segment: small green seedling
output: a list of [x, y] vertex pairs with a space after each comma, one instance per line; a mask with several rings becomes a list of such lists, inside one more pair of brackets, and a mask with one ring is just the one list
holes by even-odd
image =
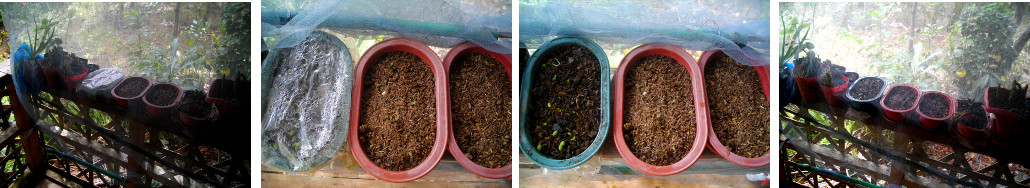
[[653, 65], [649, 65], [648, 69], [654, 68], [653, 67]]
[[572, 141], [576, 141], [577, 136], [576, 138], [575, 136], [570, 140]]
[[540, 144], [537, 145], [537, 150], [542, 150], [542, 145]]
[[548, 108], [551, 108], [551, 103], [548, 102], [547, 105]]
[[556, 76], [558, 75], [554, 75], [552, 78], [552, 80], [556, 80]]
[[559, 151], [561, 151], [562, 150], [564, 145], [565, 145], [565, 141], [561, 141], [563, 142], [560, 142], [559, 147]]
[[546, 122], [544, 122], [543, 125], [546, 126], [549, 124]]
[[558, 131], [553, 131], [552, 134], [552, 136], [556, 136], [557, 132]]
[[572, 135], [571, 132], [566, 132], [568, 133], [566, 134], [571, 136]]
[[673, 152], [677, 151], [676, 150], [676, 148], [674, 145], [672, 148]]

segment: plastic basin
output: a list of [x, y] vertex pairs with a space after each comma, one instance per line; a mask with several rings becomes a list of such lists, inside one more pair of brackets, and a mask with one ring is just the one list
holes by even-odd
[[[883, 96], [887, 88], [887, 84], [885, 80], [878, 77], [874, 77], [868, 76], [859, 78], [852, 83], [846, 91], [845, 96], [848, 100], [849, 106], [853, 107], [852, 108], [860, 111], [871, 112], [875, 111], [879, 109], [879, 101]], [[878, 88], [875, 97], [870, 98], [868, 99], [860, 100], [851, 95], [850, 92], [859, 83], [866, 79], [873, 79], [878, 81], [882, 83], [882, 87]]]
[[[747, 158], [733, 153], [719, 140], [717, 135], [711, 125], [709, 108], [706, 101], [703, 105], [705, 109], [704, 113], [706, 126], [709, 132], [708, 137], [709, 148], [714, 152], [731, 162], [738, 165], [746, 167], [754, 167], [767, 166], [770, 162], [769, 152], [757, 158]], [[755, 66], [753, 67], [757, 72], [760, 78], [760, 81], [763, 87], [763, 93], [769, 101], [769, 96], [769, 69], [768, 64], [764, 66]], [[707, 62], [716, 60], [715, 58], [723, 54], [723, 52], [718, 50], [714, 51], [707, 51], [703, 53], [699, 60], [698, 64], [701, 70], [702, 75]], [[770, 139], [768, 138], [758, 138], [761, 139]]]
[[916, 106], [918, 106], [916, 111], [919, 116], [919, 125], [927, 130], [936, 130], [947, 125], [947, 121], [953, 116], [956, 106], [955, 101], [949, 96], [943, 93], [935, 91], [930, 91], [928, 92], [924, 92], [920, 98], [920, 100], [924, 99], [925, 96], [932, 95], [938, 95], [943, 97], [947, 101], [948, 109], [946, 116], [938, 118], [929, 117], [923, 113], [921, 107], [918, 107], [922, 101], [919, 101]]
[[[901, 122], [906, 120], [908, 116], [911, 116], [911, 112], [916, 109], [921, 96], [920, 94], [921, 92], [916, 88], [909, 85], [895, 85], [889, 89], [884, 95], [882, 100], [880, 100], [880, 105], [884, 111], [884, 115], [888, 120]], [[900, 89], [910, 90], [917, 94], [911, 107], [904, 109], [894, 109], [890, 108], [885, 105], [886, 98], [894, 89], [902, 90]]]
[[[177, 104], [181, 99], [184, 95], [182, 89], [175, 85], [170, 83], [158, 83], [150, 86], [146, 91], [142, 98], [144, 103], [146, 104], [146, 111], [148, 116], [152, 118], [158, 119], [162, 119], [169, 115], [172, 110], [171, 108], [177, 105]], [[156, 105], [151, 102], [146, 96], [151, 92], [156, 91], [155, 89], [162, 89], [167, 88], [173, 89], [176, 93], [176, 95], [171, 103], [167, 105]]]
[[[136, 77], [130, 77], [122, 80], [114, 87], [110, 91], [111, 95], [115, 98], [115, 103], [120, 107], [124, 108], [128, 108], [130, 104], [140, 102], [140, 98], [144, 95], [146, 91], [152, 84], [148, 78], [135, 76]], [[125, 82], [131, 80], [144, 80], [147, 86], [137, 95], [135, 96], [120, 96], [116, 94], [117, 89], [121, 87]]]
[[[629, 52], [620, 64], [614, 79], [614, 119], [615, 123], [613, 132], [615, 145], [620, 155], [635, 169], [649, 175], [666, 176], [679, 173], [689, 168], [698, 160], [707, 143], [708, 133], [707, 118], [706, 113], [708, 109], [703, 86], [704, 82], [701, 75], [701, 71], [695, 62], [693, 57], [680, 48], [672, 45], [648, 44], [637, 47]], [[673, 59], [688, 70], [691, 76], [692, 89], [694, 100], [696, 134], [690, 150], [682, 159], [670, 165], [664, 166], [658, 166], [647, 163], [636, 157], [628, 147], [623, 134], [623, 123], [625, 87], [625, 81], [628, 69], [641, 59], [654, 55], [658, 55], [668, 57]]]
[[[530, 160], [536, 164], [544, 168], [556, 170], [566, 169], [575, 167], [585, 162], [595, 155], [604, 141], [607, 135], [610, 124], [610, 109], [611, 107], [610, 96], [608, 61], [604, 51], [595, 43], [588, 39], [577, 37], [561, 37], [552, 40], [540, 47], [529, 59], [527, 69], [522, 77], [522, 82], [523, 87], [520, 88], [520, 108], [521, 120], [519, 123], [519, 136], [520, 150]], [[575, 45], [582, 46], [590, 50], [597, 59], [600, 65], [600, 102], [599, 106], [601, 114], [597, 134], [591, 144], [581, 153], [573, 157], [566, 159], [554, 159], [545, 156], [531, 146], [531, 142], [529, 138], [529, 131], [526, 127], [527, 113], [526, 109], [531, 99], [530, 90], [532, 83], [532, 76], [536, 70], [538, 61], [542, 61], [541, 58], [551, 53], [557, 47], [566, 45]]]
[[[448, 138], [447, 144], [449, 153], [457, 160], [459, 164], [469, 171], [477, 175], [488, 178], [503, 178], [511, 176], [512, 172], [512, 168], [510, 163], [500, 168], [488, 168], [477, 164], [469, 159], [461, 150], [454, 135], [454, 131], [450, 130], [451, 134]], [[452, 48], [446, 55], [442, 63], [448, 73], [450, 72], [450, 68], [454, 61], [461, 57], [473, 52], [477, 52], [487, 54], [502, 64], [510, 80], [511, 78], [511, 55], [492, 52], [480, 46], [468, 42], [464, 42]], [[450, 103], [447, 103], [448, 107], [448, 111], [447, 116], [450, 117], [454, 115], [450, 112]], [[447, 126], [453, 128], [453, 124]], [[449, 101], [449, 95], [447, 95]]]
[[355, 81], [352, 88], [350, 121], [348, 135], [348, 143], [352, 154], [360, 167], [370, 174], [379, 179], [390, 182], [408, 182], [422, 177], [430, 172], [439, 162], [446, 150], [450, 128], [450, 117], [446, 115], [436, 115], [436, 132], [433, 146], [427, 158], [418, 165], [410, 169], [402, 171], [391, 171], [377, 166], [364, 152], [359, 142], [358, 134], [363, 79], [369, 64], [373, 62], [383, 55], [390, 52], [401, 51], [414, 54], [429, 65], [435, 78], [435, 101], [437, 114], [447, 114], [449, 105], [447, 90], [447, 76], [440, 59], [429, 47], [422, 43], [414, 40], [403, 38], [395, 38], [382, 41], [374, 45], [363, 54], [355, 69]]

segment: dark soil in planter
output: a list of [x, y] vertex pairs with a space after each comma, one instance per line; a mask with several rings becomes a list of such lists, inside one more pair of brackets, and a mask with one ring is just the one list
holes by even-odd
[[480, 53], [472, 53], [454, 63], [449, 74], [453, 133], [458, 145], [465, 156], [477, 164], [489, 168], [499, 168], [511, 163], [511, 82], [503, 66], [495, 59], [486, 54]]
[[[205, 93], [200, 90], [188, 90], [184, 92], [184, 96], [180, 103], [183, 104], [183, 110], [187, 115], [199, 118], [205, 118], [209, 116], [211, 112], [211, 103], [208, 103], [205, 99]], [[187, 104], [196, 104], [194, 105], [185, 105]]]
[[436, 128], [436, 112], [433, 74], [429, 66], [413, 54], [405, 52], [393, 52], [382, 55], [368, 66], [362, 85], [363, 92], [361, 98], [358, 133], [360, 144], [366, 155], [378, 166], [385, 169], [395, 171], [403, 171], [414, 167], [421, 163], [429, 154], [434, 143]]
[[172, 104], [175, 100], [178, 94], [174, 88], [168, 86], [162, 85], [156, 85], [156, 87], [152, 88], [153, 91], [148, 91], [147, 95], [145, 96], [150, 103], [157, 106], [166, 106]]
[[140, 79], [128, 79], [117, 88], [115, 92], [118, 96], [124, 97], [128, 98], [140, 95], [143, 91], [148, 86], [146, 80]]
[[[842, 76], [835, 74], [831, 76], [833, 77], [832, 85], [827, 87], [839, 87], [846, 83], [848, 83], [847, 82], [844, 77], [840, 77]], [[819, 83], [822, 84], [822, 83], [823, 82]], [[825, 86], [824, 84], [823, 86]]]
[[949, 102], [943, 96], [935, 94], [931, 94], [929, 95], [925, 95], [920, 99], [919, 106], [921, 112], [925, 115], [929, 117], [936, 118], [942, 118], [948, 115], [949, 107]]
[[733, 153], [744, 157], [751, 158], [759, 157], [769, 152], [769, 102], [763, 93], [763, 89], [758, 73], [751, 67], [739, 64], [730, 57], [723, 55], [704, 67], [705, 85], [711, 111], [711, 125], [719, 140]]
[[569, 45], [555, 48], [551, 54], [540, 59], [535, 72], [532, 76], [533, 81], [530, 90], [531, 99], [528, 109], [527, 121], [531, 140], [540, 153], [547, 157], [555, 159], [566, 159], [582, 153], [592, 142], [598, 132], [600, 111], [600, 72], [601, 67], [596, 57], [585, 47], [574, 45]]
[[913, 106], [916, 101], [915, 100], [918, 94], [911, 90], [898, 87], [900, 88], [896, 89], [889, 93], [887, 95], [883, 100], [887, 100], [883, 103], [889, 108], [898, 110], [902, 110], [907, 109]]
[[849, 91], [851, 96], [858, 100], [866, 100], [871, 99], [880, 93], [880, 89], [883, 87], [884, 83], [879, 80], [870, 78], [867, 78], [860, 81]]
[[968, 116], [964, 116], [959, 119], [959, 123], [975, 129], [985, 129], [988, 124], [988, 119], [986, 113], [983, 108], [975, 107], [968, 110]]
[[623, 132], [617, 134], [624, 134], [628, 147], [633, 154], [648, 164], [659, 166], [670, 165], [682, 159], [691, 148], [696, 134], [696, 122], [692, 88], [691, 77], [687, 69], [669, 57], [655, 55], [643, 58], [627, 71], [625, 87], [625, 108], [623, 128]]

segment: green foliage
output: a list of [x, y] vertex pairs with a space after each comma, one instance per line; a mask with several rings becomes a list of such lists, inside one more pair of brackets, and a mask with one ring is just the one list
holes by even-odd
[[[211, 66], [207, 63], [208, 59], [208, 51], [204, 50], [205, 46], [194, 46], [183, 52], [178, 51], [179, 47], [179, 38], [174, 38], [169, 46], [166, 48], [155, 46], [151, 46], [148, 53], [139, 58], [129, 60], [130, 66], [144, 74], [159, 82], [171, 82], [185, 89], [192, 89], [201, 88], [205, 82], [204, 78], [209, 78]], [[168, 38], [167, 35], [162, 38]]]
[[[780, 31], [781, 45], [779, 57], [781, 65], [791, 57], [797, 57], [803, 51], [810, 50], [815, 47], [809, 42], [807, 38], [811, 28], [811, 23], [800, 21], [796, 18], [790, 18], [789, 22], [785, 21], [786, 16], [781, 14], [781, 18], [782, 30]], [[801, 34], [803, 30], [805, 34]]]
[[820, 71], [824, 71], [822, 67], [822, 63], [820, 62], [820, 58], [812, 51], [808, 51], [806, 56], [796, 59], [797, 72], [795, 73], [797, 76], [809, 78], [819, 76]]
[[36, 23], [32, 29], [31, 38], [29, 38], [29, 43], [31, 46], [29, 52], [31, 57], [36, 57], [43, 52], [52, 47], [61, 43], [60, 39], [56, 39], [55, 36], [56, 33], [55, 26], [60, 23], [49, 18], [44, 18]]
[[[1000, 99], [997, 104], [992, 103], [992, 105], [1002, 109], [1010, 110], [1024, 117], [1026, 117], [1030, 111], [1027, 111], [1027, 99], [1026, 101], [1028, 87], [1030, 89], [1030, 85], [1021, 85], [1014, 79], [1009, 89], [1008, 87], [1008, 93], [1000, 92], [993, 92], [991, 98]], [[996, 87], [998, 88], [1002, 88], [1000, 82]], [[995, 100], [990, 101], [994, 102]]]
[[228, 3], [225, 8], [222, 14], [222, 29], [226, 34], [224, 40], [216, 43], [225, 44], [218, 47], [218, 58], [213, 67], [223, 78], [240, 75], [249, 80], [250, 60], [250, 20], [251, 12], [249, 3]]
[[975, 4], [965, 7], [962, 11], [962, 19], [958, 20], [952, 30], [962, 35], [954, 52], [953, 65], [948, 68], [957, 73], [957, 77], [954, 81], [960, 92], [966, 96], [981, 96], [981, 91], [992, 83], [1000, 83], [1005, 81], [1004, 76], [1011, 71], [1011, 63], [1018, 55], [1018, 51], [1012, 48], [1013, 41], [1011, 37], [1014, 33], [1014, 29], [1009, 26], [1013, 23], [1012, 17], [1013, 13], [1004, 10], [1001, 3], [992, 3], [981, 6]]
[[[826, 71], [824, 75], [820, 80], [822, 85], [828, 87], [833, 87], [833, 79], [835, 75], [834, 76], [833, 71]], [[832, 63], [828, 63], [825, 65], [829, 65], [827, 66], [832, 67]]]

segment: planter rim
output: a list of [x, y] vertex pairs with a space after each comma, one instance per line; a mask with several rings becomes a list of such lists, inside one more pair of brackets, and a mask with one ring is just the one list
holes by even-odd
[[[498, 168], [487, 168], [472, 161], [466, 156], [457, 143], [453, 130], [451, 130], [448, 139], [447, 147], [448, 151], [458, 162], [462, 166], [469, 171], [482, 177], [497, 179], [511, 176], [512, 172], [512, 167], [510, 162], [505, 166]], [[467, 42], [463, 42], [450, 49], [446, 55], [442, 64], [447, 73], [446, 75], [449, 76], [453, 62], [459, 58], [469, 53], [476, 52], [487, 54], [502, 64], [511, 82], [511, 54], [502, 54], [490, 51], [473, 43]], [[451, 112], [450, 103], [447, 103], [448, 107], [447, 116], [454, 116]], [[447, 127], [454, 128], [453, 123]], [[450, 89], [447, 83], [448, 94]], [[448, 101], [450, 101], [450, 96], [448, 95]]]
[[958, 132], [961, 137], [969, 139], [985, 139], [983, 138], [975, 138], [967, 136], [961, 131], [961, 129], [968, 129], [972, 131], [987, 133], [988, 133], [992, 132], [990, 131], [994, 126], [994, 121], [995, 117], [992, 114], [985, 111], [985, 113], [987, 117], [986, 123], [987, 125], [982, 129], [969, 128], [968, 126], [964, 126], [964, 124], [960, 123], [961, 119], [965, 117], [974, 114], [965, 114], [959, 117], [960, 121], [956, 122], [956, 128], [960, 130], [959, 131]]
[[[622, 60], [613, 81], [615, 93], [613, 97], [614, 101], [614, 123], [613, 127], [614, 143], [620, 155], [635, 169], [649, 175], [666, 176], [679, 173], [687, 169], [697, 162], [707, 143], [708, 134], [707, 117], [707, 104], [703, 89], [703, 77], [693, 57], [677, 46], [661, 44], [645, 44], [630, 51]], [[624, 100], [626, 91], [624, 87], [628, 69], [641, 59], [653, 55], [658, 55], [671, 58], [688, 70], [690, 74], [694, 101], [695, 117], [695, 136], [691, 148], [682, 159], [670, 165], [660, 166], [650, 164], [641, 160], [628, 148], [623, 131], [625, 105]]]
[[[888, 84], [886, 80], [881, 78], [877, 76], [864, 76], [855, 80], [855, 84], [851, 84], [848, 87], [847, 91], [845, 95], [848, 100], [855, 102], [870, 102], [878, 99], [884, 95], [886, 91]], [[873, 79], [881, 81], [883, 83], [879, 90], [875, 96], [875, 97], [869, 99], [859, 100], [854, 97], [850, 94], [850, 92], [854, 87], [858, 85], [859, 82], [863, 80], [864, 79]]]
[[348, 136], [348, 145], [354, 158], [362, 169], [377, 178], [385, 181], [399, 183], [413, 181], [429, 173], [439, 162], [445, 152], [450, 129], [450, 117], [445, 115], [436, 115], [436, 131], [433, 146], [428, 156], [415, 167], [401, 171], [392, 171], [377, 166], [365, 153], [360, 145], [358, 137], [363, 78], [368, 65], [385, 53], [397, 51], [404, 51], [417, 56], [430, 67], [434, 77], [435, 113], [442, 114], [449, 112], [448, 107], [449, 102], [446, 87], [448, 81], [440, 59], [427, 45], [411, 39], [403, 38], [391, 38], [380, 42], [374, 45], [363, 54], [355, 69], [355, 75], [351, 98], [351, 109]]
[[[151, 89], [147, 89], [142, 98], [144, 102], [148, 105], [160, 108], [166, 108], [174, 106], [183, 97], [183, 93], [181, 89], [176, 85], [171, 83], [163, 82], [159, 82], [161, 83], [152, 84], [149, 88]], [[172, 103], [168, 105], [156, 105], [150, 102], [149, 101], [145, 95], [145, 94], [150, 92], [154, 87], [161, 86], [166, 86], [164, 85], [170, 86], [176, 90], [177, 94], [174, 99]]]
[[[608, 134], [610, 123], [610, 81], [609, 64], [605, 52], [594, 42], [586, 38], [571, 36], [565, 36], [550, 40], [538, 49], [530, 58], [527, 63], [527, 70], [523, 70], [522, 83], [520, 90], [520, 112], [521, 120], [519, 124], [519, 133], [520, 150], [529, 160], [542, 167], [554, 170], [561, 170], [575, 167], [585, 162], [595, 155], [602, 145]], [[600, 106], [599, 125], [597, 133], [591, 144], [581, 153], [573, 157], [566, 159], [553, 159], [545, 156], [537, 151], [536, 148], [531, 146], [526, 123], [527, 115], [526, 111], [530, 97], [530, 89], [532, 85], [532, 80], [531, 75], [535, 74], [538, 59], [547, 54], [553, 49], [564, 45], [577, 45], [586, 48], [597, 58], [600, 67], [600, 94], [599, 98]]]
[[[137, 76], [133, 76], [123, 79], [110, 90], [111, 95], [116, 99], [127, 100], [142, 97], [150, 86], [154, 85], [151, 81], [151, 80], [145, 77]], [[128, 97], [124, 97], [117, 95], [116, 90], [120, 87], [121, 87], [124, 82], [130, 79], [135, 79], [133, 78], [142, 79], [147, 82], [147, 87], [144, 87], [143, 91], [141, 91], [139, 95]]]
[[[922, 117], [924, 117], [931, 120], [942, 121], [949, 119], [954, 115], [955, 108], [956, 106], [954, 100], [948, 95], [944, 93], [936, 91], [928, 91], [922, 93], [923, 96], [928, 95], [940, 95], [944, 97], [947, 102], [949, 106], [947, 115], [944, 117], [939, 118], [935, 118], [925, 115], [922, 111], [918, 104], [922, 102], [923, 101], [917, 101], [917, 108], [916, 112]], [[918, 98], [921, 100], [924, 98], [920, 97]]]
[[[704, 122], [707, 124], [708, 131], [708, 142], [711, 150], [726, 159], [735, 164], [746, 167], [758, 167], [770, 165], [770, 153], [772, 148], [763, 155], [755, 158], [749, 158], [738, 155], [730, 151], [719, 139], [713, 128], [712, 123], [709, 118], [711, 118], [711, 113], [707, 104], [703, 107], [706, 109], [705, 115], [708, 120]], [[753, 67], [758, 74], [763, 87], [763, 91], [768, 101], [772, 101], [769, 97], [769, 72], [768, 65], [758, 66]], [[705, 51], [700, 58], [698, 65], [703, 76], [705, 65], [715, 57], [724, 53], [718, 49], [714, 51]], [[706, 94], [706, 89], [702, 88], [702, 89]], [[824, 63], [823, 67], [827, 67]]]
[[918, 103], [921, 98], [921, 94], [922, 92], [916, 88], [912, 86], [903, 84], [898, 84], [900, 85], [891, 86], [885, 94], [885, 95], [891, 93], [891, 90], [892, 91], [897, 88], [901, 88], [913, 90], [916, 94], [915, 102], [913, 102], [912, 106], [906, 109], [903, 109], [899, 110], [890, 108], [885, 105], [885, 100], [881, 100], [880, 102], [881, 108], [882, 106], [884, 110], [899, 113], [908, 112], [914, 110], [917, 106], [918, 108]]

